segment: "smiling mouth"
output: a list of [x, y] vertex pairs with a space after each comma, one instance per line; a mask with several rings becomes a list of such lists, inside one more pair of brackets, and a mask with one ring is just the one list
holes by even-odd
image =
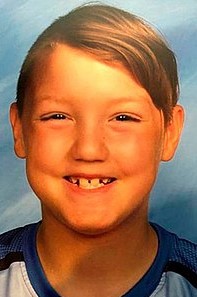
[[115, 181], [117, 179], [115, 178], [97, 178], [89, 179], [69, 176], [65, 176], [64, 179], [65, 179], [72, 184], [73, 184], [79, 187], [79, 188], [86, 189], [91, 190], [89, 189], [94, 189], [98, 188], [103, 187]]

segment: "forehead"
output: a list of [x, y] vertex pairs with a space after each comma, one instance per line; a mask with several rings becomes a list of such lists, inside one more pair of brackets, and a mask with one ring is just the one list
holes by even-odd
[[32, 75], [31, 93], [35, 99], [50, 95], [55, 97], [58, 96], [69, 96], [70, 98], [83, 96], [83, 98], [101, 96], [100, 101], [103, 97], [108, 98], [116, 96], [119, 97], [134, 97], [139, 99], [144, 98], [147, 100], [152, 101], [147, 91], [136, 82], [126, 68], [119, 63], [107, 64], [95, 58], [96, 57], [81, 50], [70, 47], [66, 45], [57, 45], [55, 49], [37, 62]]

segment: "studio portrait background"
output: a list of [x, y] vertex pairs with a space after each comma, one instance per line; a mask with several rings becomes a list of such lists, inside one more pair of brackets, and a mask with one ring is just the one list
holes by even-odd
[[[196, 127], [197, 111], [197, 22], [197, 0], [184, 1], [178, 0], [155, 0], [128, 0], [122, 1], [103, 1], [103, 3], [111, 4], [127, 10], [146, 19], [165, 35], [177, 57], [180, 80], [180, 103], [185, 107], [186, 113], [185, 126], [179, 148], [173, 161], [161, 164], [157, 183], [152, 193], [150, 207], [150, 220], [158, 223], [181, 236], [197, 242], [197, 157], [197, 131]], [[15, 98], [16, 84], [21, 64], [29, 48], [38, 35], [57, 17], [65, 14], [73, 8], [85, 1], [47, 0], [1, 0], [0, 5], [0, 130], [0, 232], [35, 221], [40, 219], [39, 203], [29, 187], [26, 180], [24, 171], [25, 162], [16, 158], [13, 151], [13, 144], [8, 113], [10, 104]]]

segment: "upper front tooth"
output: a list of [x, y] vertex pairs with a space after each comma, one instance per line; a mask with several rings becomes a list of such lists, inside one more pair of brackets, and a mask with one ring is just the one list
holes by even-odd
[[96, 186], [99, 185], [100, 181], [98, 178], [97, 179], [93, 179], [91, 180], [91, 184], [92, 186]]
[[79, 186], [86, 187], [88, 186], [89, 180], [84, 178], [80, 178], [79, 181]]

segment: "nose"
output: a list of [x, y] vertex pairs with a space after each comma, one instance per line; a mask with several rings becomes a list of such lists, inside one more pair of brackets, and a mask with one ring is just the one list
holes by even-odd
[[71, 148], [71, 152], [72, 156], [75, 160], [90, 162], [99, 161], [104, 161], [108, 158], [109, 151], [106, 144], [104, 132], [102, 128], [97, 125], [87, 124], [85, 125], [80, 125], [76, 132], [75, 139]]

